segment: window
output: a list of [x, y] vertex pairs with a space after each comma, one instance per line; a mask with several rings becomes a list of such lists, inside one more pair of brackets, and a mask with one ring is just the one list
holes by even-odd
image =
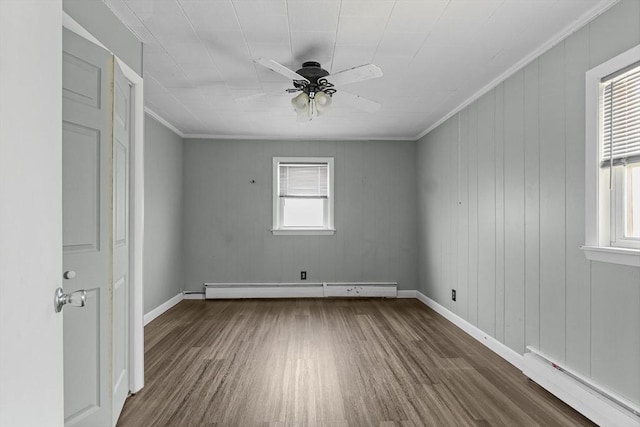
[[586, 239], [584, 249], [588, 258], [600, 261], [640, 266], [640, 45], [588, 71], [586, 77]]
[[274, 157], [273, 162], [273, 234], [334, 234], [333, 172], [333, 158], [320, 157]]

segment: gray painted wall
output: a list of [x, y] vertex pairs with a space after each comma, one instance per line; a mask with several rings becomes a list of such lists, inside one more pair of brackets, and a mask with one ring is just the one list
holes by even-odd
[[101, 0], [63, 0], [63, 10], [70, 16], [104, 44], [107, 48], [121, 59], [130, 67], [140, 75], [142, 76], [142, 44], [116, 16], [112, 12]]
[[[534, 346], [635, 403], [640, 405], [640, 269], [588, 261], [579, 248], [584, 242], [584, 128], [584, 93], [585, 71], [640, 43], [640, 0], [624, 0], [542, 55], [419, 141], [417, 152], [417, 162], [420, 236], [419, 240], [420, 290], [427, 295], [519, 353], [528, 345]], [[457, 302], [451, 302], [450, 291], [457, 288]]]
[[178, 294], [183, 286], [182, 249], [183, 155], [183, 142], [180, 137], [152, 118], [145, 114], [145, 227], [144, 250], [144, 312], [146, 313]]
[[[186, 290], [201, 290], [204, 282], [298, 282], [301, 269], [308, 272], [308, 281], [398, 281], [400, 289], [416, 289], [416, 224], [414, 142], [330, 142], [185, 140], [184, 157], [184, 265]], [[273, 236], [269, 230], [272, 225], [272, 160], [273, 156], [331, 156], [335, 158], [335, 224], [337, 231], [334, 236]]]

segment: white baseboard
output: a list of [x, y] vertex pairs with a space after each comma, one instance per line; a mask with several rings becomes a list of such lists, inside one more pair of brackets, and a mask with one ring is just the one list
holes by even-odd
[[603, 426], [640, 427], [640, 418], [586, 385], [568, 375], [537, 354], [530, 352], [524, 355], [523, 362], [523, 374], [578, 411], [595, 423]]
[[522, 370], [523, 360], [523, 356], [513, 350], [494, 338], [488, 335], [478, 328], [420, 292], [416, 290], [416, 295], [417, 299], [441, 315], [468, 334], [483, 344], [494, 352], [517, 368]]
[[335, 297], [380, 297], [395, 298], [397, 294], [397, 282], [297, 282], [295, 283], [205, 283], [205, 298], [212, 299], [257, 298], [312, 298]]
[[397, 293], [397, 298], [400, 299], [413, 298], [417, 298], [417, 291], [415, 290], [398, 290]]
[[144, 324], [145, 326], [153, 320], [183, 300], [183, 295], [184, 294], [180, 293], [154, 309], [144, 315]]

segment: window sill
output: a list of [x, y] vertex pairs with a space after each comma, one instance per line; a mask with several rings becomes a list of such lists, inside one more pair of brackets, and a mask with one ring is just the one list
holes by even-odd
[[590, 260], [595, 261], [611, 263], [636, 267], [640, 267], [640, 249], [631, 249], [615, 247], [585, 246], [580, 247], [584, 252], [586, 257]]
[[314, 235], [334, 235], [336, 230], [334, 229], [271, 229], [272, 235], [309, 235], [307, 236]]

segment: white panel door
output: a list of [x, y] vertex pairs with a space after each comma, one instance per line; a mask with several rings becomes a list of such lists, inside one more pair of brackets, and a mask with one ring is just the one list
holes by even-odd
[[119, 416], [129, 392], [129, 300], [130, 292], [129, 261], [129, 204], [130, 138], [132, 126], [131, 101], [131, 85], [116, 62], [114, 66], [113, 145], [113, 204], [114, 208], [113, 223], [113, 376], [113, 419], [115, 424]]
[[63, 146], [63, 270], [69, 279], [64, 280], [64, 292], [69, 293], [83, 289], [87, 291], [87, 305], [81, 308], [68, 306], [63, 309], [64, 337], [64, 392], [65, 426], [113, 426], [111, 365], [112, 361], [111, 315], [113, 274], [112, 269], [113, 205], [112, 188], [112, 105], [113, 59], [109, 52], [64, 29], [63, 38], [63, 122], [62, 126]]
[[62, 264], [61, 141], [61, 101], [62, 37], [60, 29], [62, 1], [0, 0], [0, 427], [62, 427], [63, 423], [63, 342], [63, 317], [54, 311], [53, 300], [54, 291], [61, 283], [60, 269]]

